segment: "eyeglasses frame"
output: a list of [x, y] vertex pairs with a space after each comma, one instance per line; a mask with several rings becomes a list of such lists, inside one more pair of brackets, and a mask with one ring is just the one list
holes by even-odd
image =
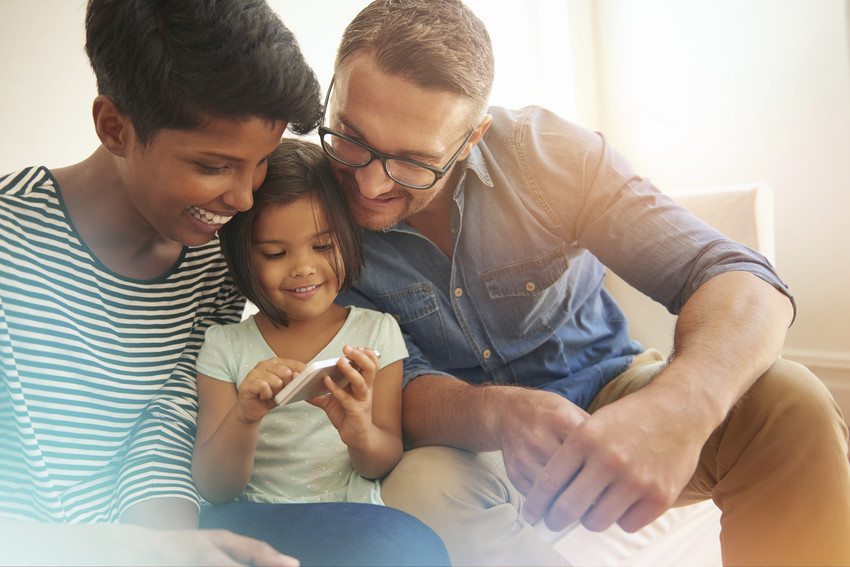
[[[368, 166], [376, 159], [380, 160], [387, 176], [395, 182], [405, 187], [416, 190], [428, 190], [447, 174], [458, 158], [475, 132], [475, 127], [471, 130], [461, 145], [445, 165], [441, 168], [422, 163], [418, 161], [391, 154], [382, 153], [363, 143], [324, 125], [327, 109], [335, 79], [333, 76], [330, 83], [326, 97], [323, 110], [322, 124], [318, 130], [323, 150], [332, 159], [349, 167], [360, 168]], [[396, 179], [390, 172], [387, 165], [387, 160], [396, 160], [431, 171], [435, 176], [433, 181], [428, 186], [417, 186]], [[360, 164], [349, 163], [330, 153], [325, 145], [324, 137], [329, 134], [338, 137], [369, 152], [370, 158], [367, 162]]]

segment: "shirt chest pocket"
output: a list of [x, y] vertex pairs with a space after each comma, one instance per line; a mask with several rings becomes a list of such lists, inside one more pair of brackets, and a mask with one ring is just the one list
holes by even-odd
[[504, 331], [511, 336], [524, 337], [541, 329], [557, 327], [565, 315], [567, 280], [564, 276], [569, 268], [569, 259], [565, 248], [560, 246], [533, 260], [508, 265], [482, 272], [481, 276], [491, 301], [499, 315]]
[[383, 294], [375, 298], [382, 311], [389, 313], [397, 320], [402, 330], [410, 335], [416, 344], [426, 356], [445, 357], [449, 356], [447, 333], [440, 311], [437, 297], [433, 285], [429, 283], [423, 283], [399, 291]]

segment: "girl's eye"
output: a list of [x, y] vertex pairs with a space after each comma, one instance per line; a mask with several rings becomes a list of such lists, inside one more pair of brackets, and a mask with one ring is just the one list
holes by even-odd
[[318, 245], [314, 246], [314, 250], [323, 252], [332, 250], [334, 247], [333, 243], [327, 243], [329, 244]]
[[287, 253], [284, 251], [279, 251], [281, 252], [269, 253], [263, 253], [264, 258], [268, 260], [274, 260], [282, 257]]

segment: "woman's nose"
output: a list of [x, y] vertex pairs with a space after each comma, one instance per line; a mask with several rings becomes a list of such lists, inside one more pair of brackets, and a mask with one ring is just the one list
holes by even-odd
[[264, 177], [260, 177], [259, 182], [256, 181], [256, 174], [252, 172], [251, 174], [242, 174], [233, 179], [232, 185], [222, 197], [223, 202], [228, 206], [239, 211], [245, 211], [251, 208], [253, 204], [253, 193], [261, 184]]

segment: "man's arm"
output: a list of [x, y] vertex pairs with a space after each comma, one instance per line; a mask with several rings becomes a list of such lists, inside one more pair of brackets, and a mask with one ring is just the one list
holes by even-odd
[[524, 517], [532, 522], [545, 517], [548, 526], [556, 531], [579, 519], [592, 529], [602, 530], [617, 521], [626, 530], [636, 530], [652, 521], [671, 506], [695, 469], [703, 444], [735, 403], [778, 357], [793, 314], [789, 298], [756, 276], [742, 272], [728, 272], [710, 279], [691, 296], [680, 313], [675, 332], [675, 352], [670, 363], [648, 386], [601, 409], [576, 428], [556, 452], [535, 481], [524, 507]]
[[538, 474], [574, 428], [588, 416], [586, 412], [565, 398], [555, 393], [524, 387], [501, 385], [472, 385], [458, 379], [440, 375], [423, 375], [411, 381], [403, 391], [403, 429], [406, 448], [430, 445], [445, 445], [473, 451], [502, 450], [509, 478], [522, 493], [528, 492]]

